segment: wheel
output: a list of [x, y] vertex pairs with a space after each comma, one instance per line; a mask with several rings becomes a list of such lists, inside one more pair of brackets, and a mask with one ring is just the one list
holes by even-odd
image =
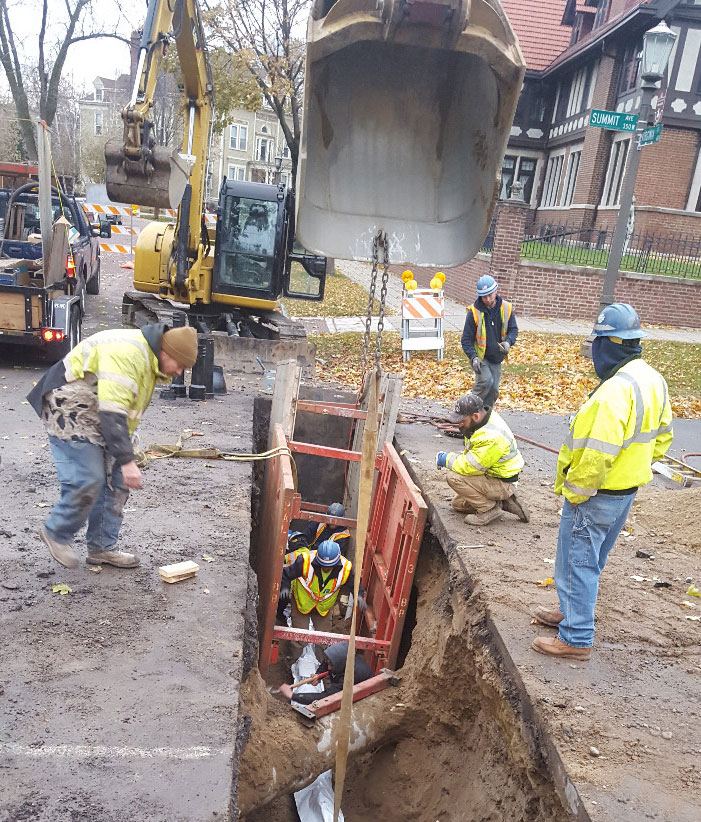
[[74, 304], [71, 308], [69, 323], [68, 333], [64, 341], [57, 346], [48, 349], [49, 357], [53, 362], [57, 362], [65, 357], [82, 339], [82, 316], [77, 304]]
[[100, 282], [101, 260], [98, 256], [97, 264], [97, 268], [92, 278], [89, 279], [86, 284], [86, 290], [89, 295], [98, 295], [100, 292]]

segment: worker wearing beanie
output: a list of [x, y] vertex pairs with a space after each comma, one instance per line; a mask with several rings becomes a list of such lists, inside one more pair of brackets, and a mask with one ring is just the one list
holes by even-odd
[[498, 293], [498, 284], [492, 276], [484, 275], [477, 281], [477, 300], [468, 309], [461, 342], [464, 351], [470, 362], [475, 375], [475, 383], [472, 391], [481, 397], [485, 406], [493, 408], [498, 398], [502, 364], [510, 349], [515, 344], [518, 334], [518, 329], [512, 304], [501, 297]]
[[142, 488], [141, 472], [135, 461], [132, 438], [151, 399], [156, 382], [165, 382], [194, 364], [197, 356], [197, 335], [193, 328], [183, 327], [170, 330], [163, 324], [149, 324], [139, 330], [123, 329], [106, 330], [86, 338], [47, 371], [27, 398], [45, 425], [60, 484], [61, 496], [38, 534], [54, 559], [65, 567], [77, 568], [78, 558], [72, 544], [75, 534], [87, 522], [87, 563], [104, 563], [124, 568], [136, 567], [140, 560], [133, 554], [115, 549], [122, 520], [122, 512], [130, 490]]

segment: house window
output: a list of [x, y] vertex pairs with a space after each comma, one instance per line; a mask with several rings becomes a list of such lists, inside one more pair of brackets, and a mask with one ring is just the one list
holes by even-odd
[[582, 153], [581, 149], [570, 151], [566, 172], [561, 202], [561, 206], [570, 206], [573, 201], [576, 184]]
[[288, 144], [286, 142], [282, 144], [282, 156], [285, 160], [290, 158], [290, 152]]
[[570, 117], [582, 111], [589, 72], [589, 67], [583, 67], [572, 75], [570, 86], [570, 91], [565, 116]]
[[243, 181], [245, 180], [245, 168], [242, 166], [232, 165], [228, 165], [228, 178], [232, 180]]
[[642, 42], [626, 46], [621, 67], [621, 72], [619, 84], [619, 94], [625, 94], [636, 89], [638, 84], [639, 69], [642, 53]]
[[608, 17], [609, 7], [609, 0], [599, 0], [597, 10], [595, 14], [593, 25], [593, 29], [603, 25], [606, 21]]
[[617, 206], [619, 202], [620, 191], [623, 179], [630, 142], [630, 138], [618, 139], [612, 144], [608, 167], [607, 169], [601, 203], [602, 206]]
[[97, 111], [93, 114], [95, 115], [94, 122], [94, 131], [95, 135], [102, 135], [103, 131], [103, 111]]
[[104, 99], [104, 90], [101, 88], [96, 88], [94, 92], [94, 100], [97, 101], [103, 101]]
[[562, 170], [564, 155], [559, 153], [558, 155], [550, 157], [547, 167], [541, 205], [543, 207], [551, 207], [556, 205], [558, 192]]
[[234, 124], [230, 126], [230, 149], [242, 151], [247, 151], [247, 144], [248, 126], [241, 124]]
[[500, 192], [499, 199], [508, 199], [511, 195], [512, 187], [514, 180], [518, 180], [523, 186], [522, 196], [526, 203], [530, 203], [533, 191], [537, 162], [535, 158], [512, 155], [506, 155], [503, 160]]
[[273, 151], [272, 140], [267, 138], [258, 138], [256, 146], [256, 155], [255, 159], [259, 162], [266, 163], [272, 162], [273, 158]]

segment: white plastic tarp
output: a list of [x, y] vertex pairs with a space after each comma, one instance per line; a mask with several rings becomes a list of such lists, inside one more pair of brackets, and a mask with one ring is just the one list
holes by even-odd
[[[297, 809], [301, 822], [333, 822], [334, 800], [334, 792], [331, 769], [321, 773], [314, 782], [294, 794]], [[344, 818], [342, 811], [339, 811], [339, 822], [343, 822]]]

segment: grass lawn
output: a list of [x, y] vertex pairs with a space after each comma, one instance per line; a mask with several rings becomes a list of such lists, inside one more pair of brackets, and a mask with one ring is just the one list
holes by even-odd
[[[522, 259], [537, 260], [600, 268], [605, 268], [608, 261], [608, 251], [563, 245], [534, 240], [523, 243], [522, 249]], [[641, 273], [656, 274], [696, 279], [701, 278], [701, 261], [696, 257], [685, 257], [670, 255], [657, 257], [650, 255], [645, 262], [645, 254], [639, 254], [629, 254], [624, 256], [620, 267], [622, 271], [636, 271]]]
[[[323, 302], [285, 298], [283, 301], [289, 315], [293, 317], [342, 317], [365, 316], [367, 310], [368, 298], [367, 290], [336, 270], [326, 280], [325, 294]], [[300, 265], [297, 271], [293, 268], [291, 279], [291, 286], [296, 291], [305, 292], [310, 279]], [[379, 311], [379, 302], [374, 300], [373, 314], [377, 315]], [[385, 313], [388, 316], [396, 312], [386, 308]]]
[[[507, 408], [540, 412], [567, 414], [577, 410], [588, 394], [598, 383], [591, 361], [579, 356], [580, 337], [572, 335], [557, 335], [523, 332], [502, 371], [500, 406]], [[435, 354], [420, 352], [413, 355], [409, 363], [402, 363], [401, 342], [399, 333], [386, 333], [383, 337], [383, 369], [405, 375], [403, 393], [406, 397], [434, 399], [449, 404], [471, 388], [474, 380], [472, 370], [460, 347], [460, 332], [447, 332], [446, 337], [446, 352], [443, 362], [437, 362]], [[664, 375], [668, 383], [675, 417], [701, 418], [701, 345], [655, 341], [644, 342], [644, 358]], [[358, 350], [357, 334], [314, 335], [318, 357], [325, 362], [317, 365], [317, 375], [323, 380], [338, 382], [357, 388], [360, 380], [359, 356], [350, 358], [348, 352]]]

